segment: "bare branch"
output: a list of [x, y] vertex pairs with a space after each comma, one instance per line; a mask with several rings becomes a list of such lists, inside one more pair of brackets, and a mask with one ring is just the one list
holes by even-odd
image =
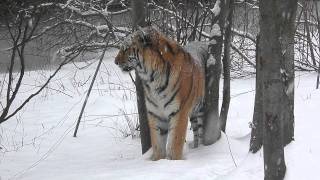
[[248, 57], [235, 46], [234, 43], [231, 43], [231, 46], [234, 51], [235, 49], [235, 53], [236, 52], [247, 62], [255, 68], [256, 68], [256, 65], [252, 62], [251, 61]]
[[232, 33], [234, 33], [234, 34], [248, 39], [255, 43], [256, 43], [256, 40], [254, 39], [256, 39], [254, 35], [250, 34], [249, 32], [245, 32], [243, 31], [237, 30], [234, 28], [232, 28]]

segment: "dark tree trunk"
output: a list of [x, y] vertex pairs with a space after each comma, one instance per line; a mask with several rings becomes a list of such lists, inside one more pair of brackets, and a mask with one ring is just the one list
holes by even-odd
[[[145, 97], [143, 88], [141, 80], [136, 72], [136, 77], [135, 82], [136, 90], [137, 102], [139, 118], [140, 129], [140, 133], [142, 149], [142, 155], [150, 149], [151, 145], [150, 133], [148, 124], [147, 113], [145, 102]], [[140, 26], [142, 27], [146, 25], [145, 19], [146, 9], [146, 1], [144, 0], [132, 0], [133, 23], [134, 30], [135, 29], [137, 29], [139, 25]]]
[[230, 51], [232, 38], [231, 33], [232, 22], [233, 12], [233, 6], [234, 0], [229, 0], [226, 5], [227, 21], [227, 25], [225, 30], [224, 51], [224, 55], [222, 60], [223, 64], [223, 99], [220, 113], [221, 129], [224, 133], [225, 132], [228, 113], [229, 109], [230, 101], [230, 61], [231, 63], [230, 55]]
[[283, 141], [283, 126], [284, 122], [283, 105], [284, 100], [283, 95], [284, 85], [281, 78], [280, 68], [281, 70], [280, 60], [282, 62], [281, 47], [279, 40], [279, 35], [280, 25], [277, 14], [277, 3], [272, 0], [262, 0], [260, 3], [260, 8], [261, 18], [260, 23], [261, 37], [260, 42], [261, 48], [261, 52], [258, 57], [261, 64], [262, 82], [263, 86], [262, 99], [263, 108], [262, 111], [263, 129], [264, 163], [265, 180], [279, 180], [284, 178], [286, 169], [284, 158]]
[[[282, 80], [284, 84], [284, 93], [283, 110], [283, 145], [289, 144], [294, 138], [294, 48], [294, 35], [295, 29], [294, 22], [296, 14], [296, 4], [293, 3], [291, 8], [289, 9], [285, 5], [280, 11], [285, 13], [288, 12], [293, 15], [289, 17], [291, 18], [281, 19], [282, 25], [279, 30], [281, 37], [279, 42], [281, 47], [282, 53], [280, 64], [280, 69]], [[256, 58], [256, 87], [255, 106], [253, 118], [252, 127], [250, 146], [250, 151], [254, 153], [258, 151], [261, 148], [263, 139], [262, 126], [262, 91], [261, 66], [261, 62], [259, 62], [259, 58]], [[259, 41], [257, 38], [257, 53], [262, 50], [259, 46]]]
[[257, 36], [256, 47], [256, 81], [255, 100], [254, 109], [253, 120], [251, 124], [252, 131], [251, 129], [250, 149], [249, 150], [254, 153], [258, 151], [262, 146], [263, 135], [262, 118], [262, 88], [261, 69], [261, 62], [259, 62], [259, 52], [261, 51], [259, 43], [259, 35]]
[[293, 101], [289, 98], [293, 93], [294, 86], [293, 82], [294, 76], [290, 77], [291, 74], [294, 74], [293, 65], [293, 43], [294, 33], [289, 30], [293, 29], [296, 12], [297, 2], [296, 0], [261, 0], [259, 5], [261, 18], [260, 21], [260, 40], [259, 44], [261, 49], [259, 52], [259, 60], [261, 68], [262, 90], [262, 112], [263, 130], [264, 162], [265, 180], [279, 180], [284, 178], [286, 170], [283, 148], [287, 141], [288, 136], [292, 141], [293, 135], [293, 123], [293, 108]]

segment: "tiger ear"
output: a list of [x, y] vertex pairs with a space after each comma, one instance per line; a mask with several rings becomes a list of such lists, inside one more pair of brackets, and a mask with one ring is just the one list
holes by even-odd
[[138, 26], [137, 36], [139, 44], [140, 42], [143, 46], [144, 47], [145, 47], [152, 44], [151, 37], [149, 32], [144, 30], [143, 28], [139, 27]]

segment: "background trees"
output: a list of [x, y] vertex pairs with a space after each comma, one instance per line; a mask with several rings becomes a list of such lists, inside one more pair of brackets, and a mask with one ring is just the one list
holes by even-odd
[[30, 100], [41, 92], [49, 83], [61, 68], [64, 65], [71, 61], [75, 58], [74, 53], [70, 53], [60, 64], [50, 77], [35, 91], [28, 96], [19, 106], [13, 108], [12, 105], [18, 93], [20, 93], [20, 89], [23, 84], [26, 67], [26, 49], [30, 47], [30, 42], [41, 36], [47, 29], [42, 27], [51, 19], [47, 17], [49, 11], [41, 4], [45, 1], [26, 2], [14, 1], [5, 1], [1, 3], [0, 15], [1, 31], [5, 35], [2, 40], [2, 42], [7, 41], [10, 46], [3, 50], [10, 53], [8, 60], [5, 57], [4, 65], [1, 66], [7, 74], [2, 81], [1, 94], [6, 93], [5, 98], [1, 98], [0, 124], [15, 116], [19, 111], [23, 109]]

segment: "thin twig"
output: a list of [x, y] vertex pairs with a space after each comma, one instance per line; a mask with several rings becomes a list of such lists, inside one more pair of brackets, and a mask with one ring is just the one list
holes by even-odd
[[235, 166], [236, 168], [237, 166], [237, 165], [235, 161], [235, 159], [232, 152], [230, 144], [229, 139], [227, 134], [225, 134], [227, 141], [230, 154], [232, 158], [233, 162]]
[[93, 77], [88, 91], [84, 102], [79, 115], [77, 123], [75, 129], [73, 136], [74, 137], [78, 136], [77, 135], [77, 132], [79, 127], [82, 116], [88, 100], [94, 83], [99, 70], [107, 48], [104, 48], [103, 52], [101, 56], [98, 64]]

